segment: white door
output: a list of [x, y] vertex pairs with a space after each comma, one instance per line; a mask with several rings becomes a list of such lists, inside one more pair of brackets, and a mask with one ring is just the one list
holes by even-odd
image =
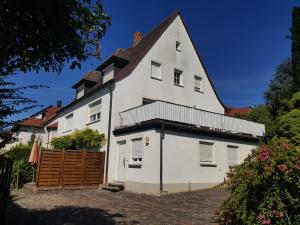
[[118, 180], [120, 181], [124, 181], [126, 170], [127, 156], [127, 152], [126, 141], [119, 141], [118, 144], [119, 155], [118, 166]]

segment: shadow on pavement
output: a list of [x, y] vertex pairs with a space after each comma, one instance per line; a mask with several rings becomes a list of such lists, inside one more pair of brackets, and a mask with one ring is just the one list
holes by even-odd
[[141, 224], [137, 221], [125, 222], [119, 222], [115, 221], [119, 218], [124, 218], [124, 216], [120, 214], [111, 214], [106, 210], [101, 209], [97, 208], [83, 207], [70, 206], [60, 207], [48, 210], [42, 209], [29, 209], [23, 208], [18, 205], [17, 205], [14, 200], [10, 201], [7, 213], [7, 225], [58, 225], [109, 225], [121, 224], [124, 225]]

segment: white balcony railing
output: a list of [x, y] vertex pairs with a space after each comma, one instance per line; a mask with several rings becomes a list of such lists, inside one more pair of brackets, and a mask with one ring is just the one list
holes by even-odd
[[160, 101], [156, 101], [150, 104], [143, 105], [124, 111], [120, 113], [120, 127], [130, 126], [144, 122], [150, 120], [156, 119], [160, 119], [177, 122], [183, 123], [200, 127], [205, 127], [211, 129], [219, 130], [224, 132], [239, 133], [247, 134], [253, 136], [260, 137], [264, 136], [265, 130], [265, 125], [245, 120], [231, 117], [198, 109], [166, 102]]

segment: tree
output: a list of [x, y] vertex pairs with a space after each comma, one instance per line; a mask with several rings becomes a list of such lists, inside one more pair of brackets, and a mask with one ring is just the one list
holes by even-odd
[[39, 106], [36, 101], [30, 99], [23, 96], [23, 91], [27, 89], [36, 89], [44, 86], [39, 85], [27, 86], [23, 86], [15, 87], [15, 83], [11, 82], [5, 82], [5, 80], [0, 78], [0, 149], [4, 147], [8, 143], [13, 140], [12, 133], [9, 129], [14, 123], [14, 121], [9, 119], [10, 116], [21, 113], [22, 112], [27, 111]]
[[292, 26], [291, 30], [292, 38], [292, 61], [294, 74], [294, 78], [296, 86], [299, 91], [300, 87], [300, 7], [294, 7], [293, 11], [292, 20]]
[[[103, 37], [110, 22], [110, 17], [104, 12], [102, 4], [99, 0], [3, 0], [0, 5], [0, 75], [8, 75], [18, 71], [27, 72], [32, 70], [37, 72], [40, 70], [60, 72], [65, 62], [72, 61], [70, 68], [80, 67], [80, 62], [84, 61], [91, 56], [99, 56], [99, 40]], [[96, 48], [96, 51], [92, 50]]]
[[290, 59], [286, 59], [288, 60], [285, 60], [277, 67], [275, 75], [273, 81], [272, 79], [268, 88], [265, 92], [264, 94], [266, 102], [266, 105], [270, 111], [271, 115], [275, 117], [284, 114], [284, 113], [289, 111], [289, 109], [288, 102], [293, 95], [295, 91], [294, 77], [293, 74], [292, 63]]
[[286, 114], [279, 117], [276, 124], [276, 133], [278, 138], [287, 138], [292, 143], [296, 145], [300, 146], [300, 110], [296, 109], [295, 109], [290, 112]]
[[266, 105], [257, 105], [247, 114], [246, 119], [254, 122], [261, 123], [265, 124], [266, 130], [266, 135], [269, 137], [273, 137], [274, 135], [274, 119]]
[[37, 107], [37, 102], [23, 96], [23, 90], [30, 88], [36, 89], [41, 86], [16, 87], [14, 83], [4, 81], [7, 76], [20, 71], [25, 73], [31, 71], [37, 72], [41, 70], [50, 71], [61, 72], [64, 64], [72, 61], [69, 68], [73, 69], [81, 66], [80, 62], [84, 61], [89, 57], [93, 56], [100, 57], [99, 42], [105, 33], [107, 28], [110, 24], [110, 17], [104, 12], [102, 3], [97, 0], [3, 0], [0, 5], [0, 103], [0, 148], [2, 147], [12, 139], [12, 135], [8, 128], [15, 122], [8, 119], [10, 116]]

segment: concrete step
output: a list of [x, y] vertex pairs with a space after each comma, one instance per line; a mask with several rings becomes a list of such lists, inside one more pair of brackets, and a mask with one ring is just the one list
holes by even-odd
[[111, 192], [116, 192], [124, 190], [124, 183], [116, 182], [111, 182], [106, 185], [102, 186], [102, 189], [104, 190], [113, 191]]

